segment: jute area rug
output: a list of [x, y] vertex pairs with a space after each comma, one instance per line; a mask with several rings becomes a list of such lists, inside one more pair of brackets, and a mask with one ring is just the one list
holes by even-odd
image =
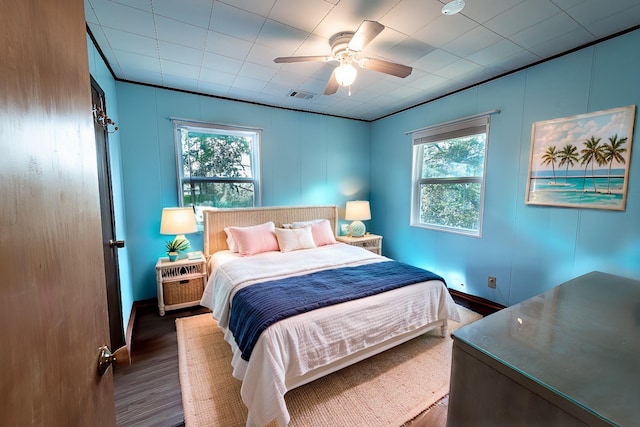
[[[450, 337], [442, 338], [434, 331], [325, 377], [290, 391], [284, 396], [291, 416], [290, 426], [298, 427], [321, 426], [402, 426], [425, 411], [448, 394], [450, 373], [452, 341]], [[217, 426], [224, 427], [245, 426], [247, 411], [240, 397], [240, 381], [232, 377], [230, 349], [211, 314], [176, 319], [179, 360], [179, 373], [186, 427]], [[449, 321], [449, 333], [461, 326], [479, 319], [480, 315], [458, 305], [462, 322]]]

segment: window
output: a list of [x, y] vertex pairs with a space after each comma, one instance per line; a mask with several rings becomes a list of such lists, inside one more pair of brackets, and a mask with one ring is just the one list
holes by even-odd
[[411, 225], [481, 237], [484, 188], [484, 176], [489, 124], [489, 115], [482, 116], [443, 124], [416, 131], [412, 133], [413, 149], [413, 167]]
[[181, 206], [194, 205], [199, 223], [202, 219], [202, 207], [217, 207], [224, 208], [260, 206], [259, 148], [260, 130], [214, 124], [174, 121], [176, 143], [179, 201]]

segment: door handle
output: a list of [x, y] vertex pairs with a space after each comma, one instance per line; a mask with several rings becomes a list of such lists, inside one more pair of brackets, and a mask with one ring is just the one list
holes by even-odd
[[121, 248], [125, 247], [125, 241], [123, 240], [115, 240], [111, 239], [109, 242], [109, 246], [113, 248], [114, 247]]
[[109, 367], [113, 365], [115, 370], [116, 367], [121, 367], [126, 366], [130, 364], [130, 358], [127, 347], [124, 346], [112, 353], [106, 345], [99, 348], [98, 371], [99, 375], [102, 376], [107, 372]]

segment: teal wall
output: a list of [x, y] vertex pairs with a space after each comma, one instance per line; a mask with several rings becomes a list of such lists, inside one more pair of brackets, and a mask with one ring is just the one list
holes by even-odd
[[[384, 235], [384, 254], [393, 258], [432, 270], [443, 275], [451, 288], [486, 298], [505, 305], [511, 305], [551, 288], [573, 277], [595, 270], [640, 279], [640, 148], [632, 149], [626, 211], [613, 211], [524, 205], [529, 162], [532, 122], [570, 116], [617, 107], [640, 104], [640, 86], [638, 82], [640, 34], [638, 30], [404, 112], [371, 123], [371, 165], [370, 196], [372, 211], [371, 231]], [[411, 138], [407, 131], [499, 108], [502, 113], [491, 116], [482, 238], [474, 238], [409, 226], [412, 156]], [[497, 289], [488, 289], [487, 275], [497, 276]], [[637, 145], [640, 130], [636, 123], [633, 139]]]
[[[118, 250], [123, 324], [126, 329], [134, 300], [134, 289], [130, 266], [128, 239], [126, 225], [126, 216], [124, 200], [124, 178], [122, 172], [120, 131], [108, 135], [110, 163], [112, 176], [112, 185], [114, 209], [114, 216], [117, 239], [126, 241], [126, 247]], [[90, 73], [105, 93], [105, 101], [108, 116], [112, 118], [116, 124], [120, 126], [120, 117], [117, 106], [118, 102], [116, 83], [90, 38], [87, 35], [88, 56]]]
[[[177, 206], [178, 202], [174, 137], [171, 116], [219, 123], [263, 128], [261, 146], [262, 206], [283, 206], [317, 204], [336, 204], [343, 210], [346, 200], [367, 198], [369, 194], [369, 156], [370, 124], [365, 122], [286, 110], [122, 82], [117, 82], [122, 171], [125, 178], [124, 195], [126, 210], [127, 243], [134, 287], [134, 300], [156, 298], [155, 265], [158, 257], [164, 256], [164, 242], [169, 238], [159, 234], [161, 212], [163, 207]], [[202, 234], [188, 235], [194, 249], [203, 249]]]

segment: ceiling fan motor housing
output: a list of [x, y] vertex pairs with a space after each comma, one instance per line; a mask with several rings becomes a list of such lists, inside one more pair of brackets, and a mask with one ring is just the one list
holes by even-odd
[[341, 32], [332, 36], [329, 41], [331, 48], [332, 53], [335, 58], [339, 59], [343, 58], [347, 56], [354, 56], [349, 54], [350, 51], [348, 47], [349, 43], [353, 37], [354, 32]]

